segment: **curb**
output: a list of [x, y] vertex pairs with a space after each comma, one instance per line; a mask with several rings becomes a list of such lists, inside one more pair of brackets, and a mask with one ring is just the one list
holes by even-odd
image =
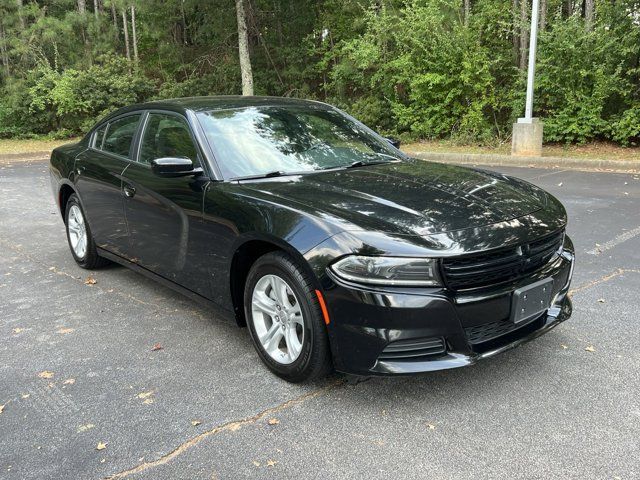
[[443, 163], [450, 163], [476, 165], [553, 168], [563, 168], [590, 171], [605, 171], [629, 173], [640, 173], [640, 157], [638, 161], [628, 160], [616, 160], [563, 157], [516, 157], [508, 155], [488, 154], [473, 154], [430, 152], [405, 152], [410, 156], [421, 159]]
[[41, 160], [48, 159], [51, 154], [51, 150], [46, 151], [40, 151], [32, 152], [16, 153], [0, 154], [0, 162], [22, 161], [33, 160]]

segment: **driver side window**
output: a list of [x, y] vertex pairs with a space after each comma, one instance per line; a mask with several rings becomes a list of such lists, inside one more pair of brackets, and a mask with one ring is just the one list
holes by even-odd
[[150, 164], [152, 160], [165, 157], [173, 157], [188, 158], [192, 160], [194, 165], [198, 165], [196, 149], [193, 143], [188, 124], [183, 118], [173, 115], [157, 113], [150, 113], [146, 125], [141, 142], [140, 154], [138, 160], [142, 164]]

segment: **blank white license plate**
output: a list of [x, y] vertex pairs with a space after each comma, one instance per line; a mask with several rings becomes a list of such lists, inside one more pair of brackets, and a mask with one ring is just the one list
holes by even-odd
[[511, 320], [514, 323], [520, 323], [538, 316], [544, 312], [550, 307], [553, 284], [553, 278], [548, 278], [515, 290], [512, 297]]

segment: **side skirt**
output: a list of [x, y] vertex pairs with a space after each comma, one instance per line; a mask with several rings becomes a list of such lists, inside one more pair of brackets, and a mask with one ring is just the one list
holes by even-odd
[[181, 294], [197, 302], [203, 306], [213, 310], [217, 316], [224, 320], [237, 325], [237, 321], [233, 312], [222, 308], [217, 304], [206, 298], [178, 284], [125, 259], [102, 248], [96, 247], [98, 255], [124, 266]]

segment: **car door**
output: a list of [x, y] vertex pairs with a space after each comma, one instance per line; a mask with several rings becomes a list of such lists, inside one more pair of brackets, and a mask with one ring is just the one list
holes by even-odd
[[129, 245], [128, 234], [124, 216], [124, 208], [122, 192], [122, 173], [131, 161], [136, 136], [142, 116], [139, 112], [121, 116], [107, 122], [97, 128], [92, 137], [89, 148], [75, 158], [76, 179], [75, 184], [83, 206], [96, 245], [119, 255], [126, 255]]
[[207, 297], [206, 271], [199, 260], [198, 247], [202, 240], [202, 212], [203, 192], [209, 178], [189, 176], [167, 178], [153, 174], [150, 164], [153, 159], [167, 157], [180, 157], [192, 159], [195, 167], [202, 165], [200, 153], [185, 117], [172, 112], [150, 111], [145, 119], [136, 159], [123, 173], [123, 190], [125, 197], [125, 216], [129, 230], [131, 255], [136, 263], [149, 270]]

